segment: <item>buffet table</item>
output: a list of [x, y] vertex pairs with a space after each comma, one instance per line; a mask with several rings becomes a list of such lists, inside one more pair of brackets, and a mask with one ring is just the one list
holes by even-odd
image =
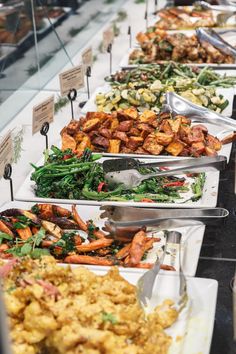
[[[114, 15], [73, 59], [63, 69], [60, 78], [56, 77], [1, 131], [5, 137], [12, 134], [14, 148], [19, 154], [16, 164], [11, 160], [13, 171], [11, 176], [11, 164], [0, 183], [2, 202], [0, 208], [0, 256], [3, 260], [0, 269], [8, 312], [14, 334], [13, 346], [15, 354], [19, 344], [21, 352], [39, 353], [41, 348], [60, 350], [62, 354], [94, 350], [98, 353], [127, 353], [130, 347], [135, 354], [159, 354], [163, 344], [163, 353], [180, 354], [234, 354], [232, 288], [236, 265], [236, 196], [236, 64], [232, 52], [218, 51], [207, 42], [205, 46], [190, 28], [191, 40], [185, 34], [156, 29], [152, 11], [143, 16], [148, 7], [138, 1], [128, 0], [118, 14], [118, 18]], [[151, 208], [167, 214], [176, 212], [166, 220], [176, 219], [184, 208], [189, 212], [200, 209], [215, 211], [215, 207], [221, 208], [222, 220], [210, 226], [191, 224], [184, 215], [186, 225], [159, 227], [159, 220], [151, 230], [146, 225]], [[135, 286], [142, 274], [158, 265], [160, 271], [150, 301], [161, 306], [149, 317], [145, 316], [137, 297]], [[132, 178], [114, 183], [114, 175], [106, 174], [104, 160], [118, 158], [122, 159], [111, 172], [119, 172], [125, 157], [134, 157], [135, 169], [143, 175], [159, 172], [158, 178], [151, 176], [137, 185], [132, 185]], [[169, 160], [186, 162], [186, 158], [195, 163], [204, 160], [215, 161], [220, 154], [227, 168], [223, 170], [190, 172], [186, 167], [175, 175], [168, 173]], [[115, 217], [126, 218], [127, 206], [135, 208], [131, 220], [137, 224], [143, 218], [143, 224], [120, 235]], [[44, 110], [56, 107], [52, 93], [57, 97], [58, 110], [53, 123], [51, 115], [40, 125]], [[84, 50], [91, 52], [93, 48], [92, 78], [86, 62], [79, 66]], [[183, 308], [179, 309], [179, 295], [183, 296], [182, 271], [186, 274], [188, 295]], [[182, 243], [166, 241], [173, 230], [176, 235], [181, 233]], [[180, 47], [185, 40], [198, 50], [194, 58], [191, 51]], [[78, 75], [72, 86], [62, 88], [63, 74], [68, 80]], [[12, 202], [10, 202], [9, 180], [12, 176], [13, 181]], [[164, 314], [164, 324], [154, 317], [162, 310]], [[158, 171], [152, 166], [141, 166], [159, 160]], [[226, 125], [211, 124], [210, 116]], [[83, 77], [90, 85], [91, 96], [87, 84], [77, 82]], [[59, 337], [63, 338], [61, 348], [57, 349]], [[152, 24], [152, 29], [145, 30], [146, 23]], [[158, 330], [163, 340], [159, 347]], [[168, 57], [166, 64], [158, 55]], [[119, 27], [115, 38], [114, 30], [118, 22]], [[194, 121], [197, 113], [203, 120]], [[188, 108], [181, 113], [181, 104]], [[68, 335], [73, 324], [73, 336]], [[145, 218], [140, 210], [148, 211]], [[38, 321], [42, 314], [45, 322]], [[125, 282], [113, 266], [117, 267]], [[34, 118], [41, 109], [41, 116]], [[17, 307], [9, 306], [15, 301]], [[122, 15], [126, 19], [120, 24]], [[205, 69], [210, 62], [211, 68]]]

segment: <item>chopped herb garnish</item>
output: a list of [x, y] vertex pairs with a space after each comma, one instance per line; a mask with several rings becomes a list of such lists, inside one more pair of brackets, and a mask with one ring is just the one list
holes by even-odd
[[109, 322], [113, 324], [113, 325], [117, 323], [118, 321], [115, 316], [111, 313], [102, 312], [104, 313], [102, 313], [102, 318], [103, 322]]

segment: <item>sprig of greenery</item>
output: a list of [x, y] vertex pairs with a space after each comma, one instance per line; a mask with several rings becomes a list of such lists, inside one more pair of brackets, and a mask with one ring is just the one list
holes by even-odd
[[45, 229], [41, 227], [39, 231], [26, 240], [25, 241], [17, 238], [16, 241], [16, 246], [13, 247], [6, 251], [6, 253], [10, 253], [16, 257], [20, 257], [29, 256], [33, 258], [39, 258], [44, 255], [48, 255], [51, 253], [46, 249], [38, 248], [38, 247], [42, 241], [45, 236]]
[[114, 325], [115, 324], [119, 323], [118, 322], [117, 318], [111, 313], [103, 312], [102, 314], [102, 318], [103, 322], [109, 322]]
[[69, 103], [69, 99], [66, 97], [59, 97], [57, 101], [55, 102], [54, 107], [54, 112], [56, 113]]

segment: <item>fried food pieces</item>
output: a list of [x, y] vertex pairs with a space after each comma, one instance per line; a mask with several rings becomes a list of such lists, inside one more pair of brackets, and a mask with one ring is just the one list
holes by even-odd
[[13, 269], [4, 280], [4, 293], [11, 329], [11, 335], [13, 342], [13, 352], [19, 354], [36, 354], [46, 352], [61, 354], [73, 354], [78, 353], [97, 354], [101, 353], [106, 354], [166, 354], [171, 343], [171, 337], [165, 334], [164, 328], [171, 326], [176, 320], [178, 315], [176, 310], [172, 308], [173, 303], [167, 300], [152, 313], [146, 317], [136, 297], [136, 287], [130, 284], [120, 276], [117, 269], [113, 268], [104, 276], [99, 276], [82, 267], [74, 269], [58, 267], [52, 257], [45, 257], [38, 261], [33, 261], [29, 259], [24, 259], [16, 264]]

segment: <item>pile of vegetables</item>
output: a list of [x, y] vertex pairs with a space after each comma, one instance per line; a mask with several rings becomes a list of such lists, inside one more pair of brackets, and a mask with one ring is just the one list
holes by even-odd
[[109, 82], [111, 86], [115, 87], [123, 84], [131, 88], [143, 88], [159, 79], [163, 85], [172, 85], [182, 78], [187, 81], [185, 85], [193, 84], [197, 87], [198, 85], [204, 86], [221, 87], [228, 88], [236, 85], [236, 76], [220, 75], [211, 68], [207, 66], [203, 68], [196, 67], [192, 67], [174, 62], [170, 62], [165, 64], [149, 64], [140, 66], [127, 70], [121, 70], [112, 75], [105, 78], [105, 81]]
[[220, 87], [226, 88], [233, 87], [236, 83], [236, 76], [221, 76], [209, 67], [201, 69], [180, 64], [173, 62], [166, 64], [153, 64], [145, 65], [129, 70], [120, 71], [104, 79], [113, 87], [107, 92], [98, 93], [96, 97], [96, 102], [98, 111], [110, 113], [109, 112], [120, 109], [125, 109], [133, 106], [137, 107], [140, 112], [146, 109], [151, 109], [158, 113], [162, 106], [165, 99], [164, 94], [169, 91], [175, 92], [194, 103], [220, 113], [228, 106], [229, 101], [217, 93], [215, 88]]
[[[29, 211], [17, 208], [7, 209], [0, 213], [0, 258], [5, 259], [18, 258], [28, 256], [34, 259], [47, 255], [52, 255], [61, 262], [110, 266], [114, 265], [143, 268], [151, 268], [153, 264], [147, 262], [143, 263], [149, 251], [153, 248], [154, 244], [158, 243], [161, 251], [161, 238], [146, 233], [146, 228], [127, 228], [126, 233], [123, 232], [122, 237], [118, 235], [115, 240], [109, 233], [101, 231], [96, 225], [93, 220], [84, 221], [80, 216], [75, 205], [69, 210], [58, 205], [48, 204], [34, 204]], [[163, 264], [161, 269], [170, 270], [176, 270], [171, 266]], [[142, 249], [138, 246], [142, 244]]]
[[187, 79], [180, 77], [182, 78], [173, 79], [169, 82], [164, 84], [159, 80], [155, 80], [154, 82], [141, 84], [142, 87], [137, 87], [135, 84], [131, 83], [127, 85], [122, 84], [113, 88], [109, 91], [105, 93], [101, 92], [96, 95], [96, 100], [97, 110], [100, 112], [104, 112], [108, 113], [120, 109], [126, 109], [130, 107], [137, 107], [138, 111], [152, 110], [159, 114], [165, 100], [165, 93], [170, 91], [175, 92], [181, 96], [196, 104], [217, 112], [220, 113], [228, 106], [229, 101], [222, 96], [224, 95], [218, 95], [214, 87], [208, 87], [200, 86], [194, 82], [194, 79]]
[[[183, 198], [183, 194], [192, 190], [192, 195], [191, 199], [195, 201], [201, 198], [205, 179], [205, 174], [197, 174], [190, 177], [178, 177], [172, 176], [164, 177], [157, 177], [144, 181], [137, 187], [128, 190], [121, 184], [111, 188], [107, 185], [103, 169], [102, 164], [98, 162], [101, 156], [97, 154], [92, 155], [85, 152], [82, 157], [79, 157], [70, 149], [63, 151], [52, 145], [52, 151], [44, 165], [39, 167], [32, 165], [35, 169], [30, 178], [36, 183], [34, 188], [36, 196], [44, 198], [72, 199], [79, 200], [112, 201], [158, 202], [173, 203], [177, 201], [184, 202]], [[141, 168], [140, 173], [145, 174], [153, 170]]]

